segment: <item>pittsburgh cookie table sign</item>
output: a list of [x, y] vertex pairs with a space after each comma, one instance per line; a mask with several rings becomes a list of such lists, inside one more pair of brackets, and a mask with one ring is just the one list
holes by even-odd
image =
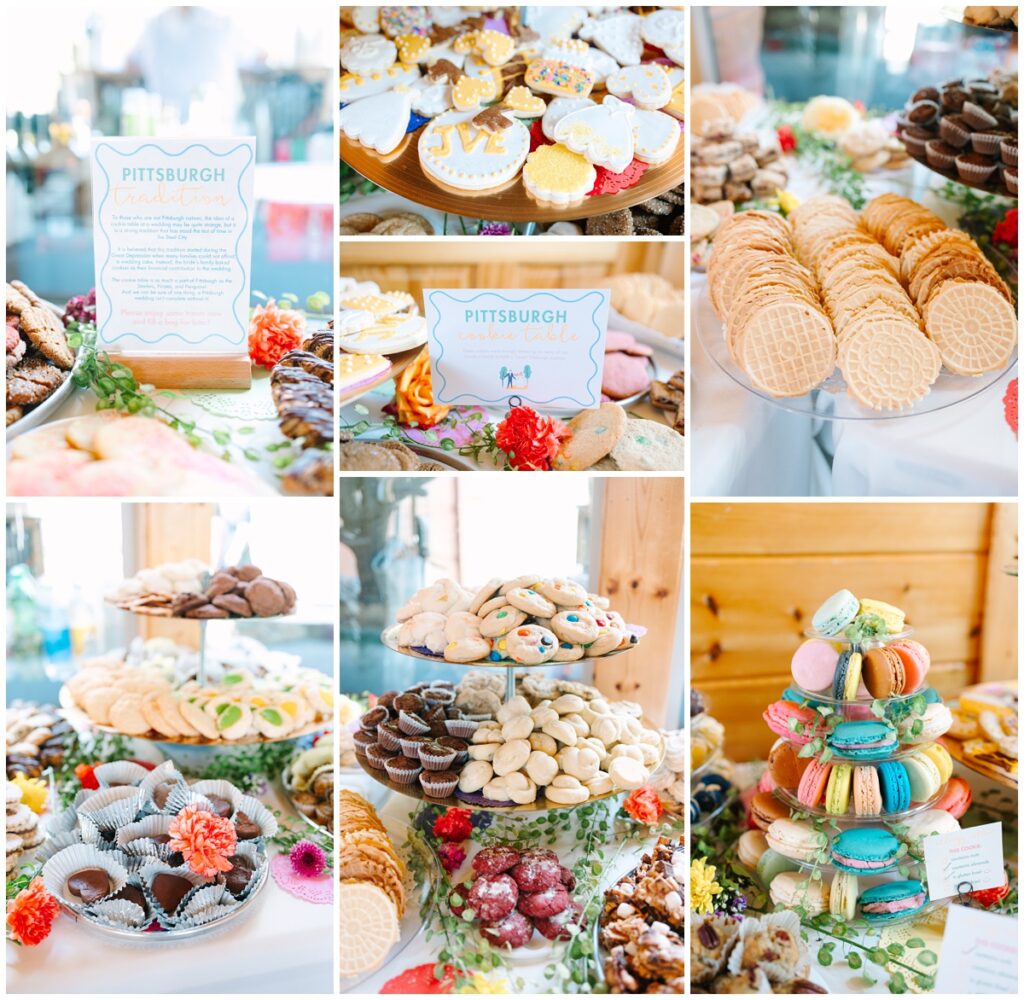
[[516, 290], [499, 289], [425, 289], [424, 298], [434, 395], [437, 402], [454, 405], [506, 406], [514, 397], [539, 410], [572, 411], [593, 408], [600, 404], [604, 348], [608, 317], [609, 291], [601, 289]]
[[93, 214], [99, 344], [130, 366], [141, 381], [172, 388], [249, 388], [251, 375], [247, 344], [251, 264], [255, 140], [251, 138], [160, 139], [148, 138], [98, 138], [92, 149]]

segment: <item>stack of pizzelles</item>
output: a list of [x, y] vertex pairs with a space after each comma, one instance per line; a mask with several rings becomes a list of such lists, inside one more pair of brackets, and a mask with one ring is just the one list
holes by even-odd
[[708, 271], [709, 292], [715, 312], [723, 322], [728, 350], [735, 363], [745, 371], [755, 386], [775, 396], [802, 396], [822, 383], [834, 371], [836, 360], [836, 338], [820, 300], [813, 274], [796, 258], [791, 224], [776, 213], [749, 210], [727, 218], [718, 229]]
[[362, 797], [343, 788], [339, 794], [336, 822], [336, 861], [341, 919], [340, 973], [343, 978], [377, 968], [399, 938], [399, 923], [406, 909], [405, 883], [407, 872], [374, 808]]
[[812, 268], [837, 337], [839, 365], [851, 396], [872, 410], [901, 409], [926, 395], [941, 370], [939, 351], [921, 330], [919, 314], [900, 282], [900, 261], [860, 226], [858, 214], [845, 200], [835, 195], [810, 198], [790, 214], [798, 257]]
[[958, 374], [975, 375], [1004, 368], [1010, 358], [1017, 339], [1016, 311], [1010, 291], [977, 245], [965, 232], [948, 228], [936, 215], [909, 199], [889, 194], [874, 198], [864, 209], [863, 225], [900, 259], [900, 276], [923, 319], [925, 332], [937, 347], [946, 368]]

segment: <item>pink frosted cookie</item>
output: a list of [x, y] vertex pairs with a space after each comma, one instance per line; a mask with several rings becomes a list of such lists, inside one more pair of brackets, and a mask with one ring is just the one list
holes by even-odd
[[651, 373], [645, 358], [632, 356], [623, 352], [614, 351], [605, 355], [604, 369], [602, 381], [602, 391], [612, 399], [623, 399], [646, 390], [651, 383]]
[[633, 335], [622, 331], [608, 330], [606, 335], [605, 348], [606, 353], [620, 351], [632, 355], [651, 356], [653, 352], [651, 348], [638, 342]]

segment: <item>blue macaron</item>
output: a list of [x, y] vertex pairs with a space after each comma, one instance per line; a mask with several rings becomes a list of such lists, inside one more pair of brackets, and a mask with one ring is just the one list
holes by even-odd
[[780, 697], [783, 700], [794, 702], [801, 705], [806, 705], [812, 708], [818, 708], [826, 703], [816, 700], [792, 686], [788, 686], [782, 693]]
[[899, 858], [906, 852], [897, 838], [889, 831], [880, 827], [865, 827], [846, 830], [834, 838], [831, 847], [831, 859], [834, 866], [840, 870], [865, 875], [889, 871], [898, 864]]
[[910, 805], [910, 784], [906, 769], [900, 761], [888, 761], [878, 765], [877, 770], [884, 811], [890, 814], [906, 811]]
[[859, 760], [873, 760], [886, 757], [898, 750], [899, 746], [895, 728], [887, 722], [866, 720], [841, 722], [827, 737], [828, 744], [835, 754], [846, 759]]
[[834, 594], [823, 603], [814, 614], [812, 618], [812, 626], [820, 634], [824, 636], [837, 636], [849, 625], [853, 622], [859, 610], [860, 602], [849, 590], [843, 589]]
[[927, 894], [921, 882], [916, 880], [899, 880], [874, 886], [866, 890], [860, 895], [859, 904], [862, 916], [869, 922], [875, 924], [891, 923], [905, 918], [922, 910], [927, 902]]

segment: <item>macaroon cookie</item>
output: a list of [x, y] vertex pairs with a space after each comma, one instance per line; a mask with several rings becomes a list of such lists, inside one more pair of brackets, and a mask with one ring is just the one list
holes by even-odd
[[947, 783], [953, 776], [953, 760], [947, 749], [940, 744], [935, 743], [928, 746], [921, 747], [918, 753], [930, 759], [936, 766], [940, 774], [940, 779], [943, 784]]
[[901, 737], [905, 743], [932, 743], [945, 735], [953, 725], [953, 718], [951, 710], [942, 703], [928, 704], [921, 716], [909, 717], [902, 728]]
[[829, 893], [829, 911], [832, 915], [845, 921], [852, 921], [856, 915], [856, 910], [859, 893], [858, 875], [849, 872], [838, 871], [832, 881]]
[[[750, 871], [755, 871], [762, 856], [768, 849], [766, 835], [760, 830], [750, 830], [743, 833], [737, 841], [737, 855], [740, 862]], [[949, 815], [943, 813], [944, 817]]]
[[768, 771], [776, 787], [780, 787], [791, 790], [797, 788], [811, 761], [811, 758], [801, 758], [793, 744], [781, 737], [772, 747], [768, 756]]
[[911, 798], [909, 778], [903, 761], [887, 761], [877, 765], [877, 775], [885, 813], [890, 814], [900, 813], [909, 809]]
[[904, 692], [911, 693], [916, 691], [921, 687], [930, 668], [930, 655], [924, 645], [912, 639], [903, 639], [892, 642], [887, 647], [899, 656], [903, 665], [905, 677]]
[[869, 765], [855, 766], [852, 783], [853, 791], [854, 812], [856, 816], [870, 817], [880, 815], [883, 807], [883, 801], [878, 774], [876, 767]]
[[897, 750], [899, 746], [895, 730], [891, 724], [878, 720], [871, 721], [846, 721], [838, 724], [827, 737], [828, 746], [839, 756], [853, 760], [869, 760], [885, 758]]
[[825, 807], [828, 814], [837, 816], [845, 815], [849, 807], [853, 765], [840, 763], [834, 765], [830, 774], [825, 795]]
[[812, 626], [820, 634], [826, 636], [839, 636], [845, 628], [852, 623], [860, 608], [860, 601], [848, 590], [842, 589], [829, 597], [817, 610], [812, 617]]
[[900, 880], [873, 886], [861, 893], [859, 903], [861, 914], [868, 921], [875, 924], [890, 923], [904, 918], [921, 910], [927, 902], [927, 895], [921, 882], [916, 880]]
[[800, 871], [800, 865], [795, 861], [768, 848], [762, 855], [758, 861], [755, 873], [758, 881], [765, 889], [769, 888], [776, 876], [784, 872], [793, 872]]
[[808, 822], [785, 819], [780, 819], [773, 822], [766, 832], [767, 845], [779, 854], [800, 861], [812, 862], [829, 848], [829, 836], [822, 831], [817, 830]]
[[752, 798], [750, 804], [750, 812], [751, 818], [756, 827], [763, 831], [768, 829], [773, 822], [779, 819], [788, 819], [791, 811], [772, 792], [758, 792]]
[[898, 829], [901, 838], [918, 856], [923, 854], [923, 840], [929, 836], [957, 832], [960, 828], [959, 822], [946, 811], [939, 809], [928, 809], [908, 817], [899, 824]]
[[851, 701], [856, 699], [861, 686], [862, 666], [863, 655], [857, 650], [848, 647], [839, 655], [834, 674], [832, 686], [833, 699]]
[[787, 907], [801, 907], [808, 916], [826, 912], [829, 906], [829, 883], [823, 879], [815, 880], [809, 875], [802, 872], [782, 872], [773, 879], [770, 885], [769, 894], [773, 903]]
[[808, 764], [801, 778], [797, 792], [797, 797], [800, 804], [810, 809], [816, 808], [822, 801], [832, 768], [832, 764], [813, 759]]
[[805, 744], [823, 733], [822, 719], [812, 708], [785, 700], [780, 700], [768, 705], [762, 716], [767, 726], [775, 733], [797, 744]]
[[934, 805], [934, 809], [941, 809], [956, 819], [961, 819], [970, 806], [972, 799], [972, 794], [969, 784], [962, 777], [956, 776], [950, 779], [943, 794]]
[[831, 643], [817, 639], [808, 639], [799, 646], [792, 657], [791, 670], [794, 681], [806, 691], [815, 692], [827, 691], [832, 687], [839, 654]]
[[910, 786], [910, 794], [912, 802], [921, 803], [926, 802], [938, 794], [942, 783], [939, 769], [931, 759], [918, 753], [905, 758], [902, 762], [906, 770]]
[[887, 646], [871, 648], [864, 654], [862, 672], [865, 686], [873, 698], [883, 699], [902, 694], [905, 690], [906, 676], [903, 660], [899, 654]]
[[863, 616], [876, 616], [883, 620], [890, 635], [894, 635], [903, 631], [905, 626], [905, 613], [893, 605], [875, 599], [865, 598], [860, 601], [859, 613]]
[[877, 874], [891, 870], [905, 852], [896, 836], [888, 830], [880, 827], [862, 827], [844, 831], [834, 838], [831, 848], [831, 859], [834, 866], [840, 870], [862, 874]]

